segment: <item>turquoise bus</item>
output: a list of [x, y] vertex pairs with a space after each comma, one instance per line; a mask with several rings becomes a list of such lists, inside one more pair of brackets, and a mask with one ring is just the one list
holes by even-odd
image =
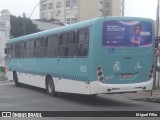
[[93, 95], [107, 93], [119, 93], [134, 92], [144, 90], [151, 90], [153, 82], [152, 74], [153, 72], [154, 50], [155, 45], [154, 34], [154, 28], [153, 21], [149, 19], [133, 17], [101, 17], [65, 26], [58, 28], [40, 32], [16, 38], [9, 40], [6, 44], [5, 52], [6, 54], [7, 74], [9, 79], [13, 79], [16, 86], [20, 86], [21, 83], [46, 89], [49, 95], [54, 96], [59, 92], [70, 93]]

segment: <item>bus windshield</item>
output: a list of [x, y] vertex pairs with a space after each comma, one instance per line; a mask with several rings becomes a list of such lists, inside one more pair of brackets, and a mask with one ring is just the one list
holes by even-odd
[[108, 47], [145, 47], [152, 46], [152, 24], [150, 22], [146, 21], [140, 21], [122, 20], [113, 20], [109, 21], [105, 21], [103, 24], [103, 46]]

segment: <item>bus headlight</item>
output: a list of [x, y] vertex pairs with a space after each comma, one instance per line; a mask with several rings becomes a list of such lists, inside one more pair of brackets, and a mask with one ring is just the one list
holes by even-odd
[[100, 64], [97, 68], [96, 72], [97, 74], [98, 81], [103, 82], [104, 82], [104, 78], [102, 66]]

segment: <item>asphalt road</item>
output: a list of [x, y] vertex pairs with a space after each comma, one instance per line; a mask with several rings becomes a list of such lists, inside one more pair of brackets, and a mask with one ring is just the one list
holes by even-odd
[[[12, 82], [6, 83], [0, 82], [0, 111], [159, 111], [160, 109], [160, 104], [156, 103], [150, 103], [139, 101], [134, 101], [127, 98], [123, 97], [120, 95], [107, 95], [103, 94], [96, 96], [75, 95], [71, 94], [63, 94], [57, 97], [51, 97], [46, 94], [45, 90], [37, 88], [24, 85], [23, 87], [15, 87], [14, 83]], [[65, 118], [54, 118], [54, 120], [80, 120], [84, 119], [91, 120], [106, 120], [106, 118], [97, 118], [99, 117], [93, 118], [78, 118], [80, 117], [74, 118], [69, 117]], [[115, 120], [121, 120], [121, 118], [115, 118]], [[129, 118], [122, 118], [122, 120], [126, 119], [127, 120]], [[47, 119], [52, 119], [53, 120], [53, 118], [49, 118]], [[131, 118], [130, 120], [134, 119], [135, 118]], [[39, 120], [41, 120], [40, 117]], [[108, 117], [107, 120], [109, 119]], [[149, 119], [151, 118], [146, 118]]]

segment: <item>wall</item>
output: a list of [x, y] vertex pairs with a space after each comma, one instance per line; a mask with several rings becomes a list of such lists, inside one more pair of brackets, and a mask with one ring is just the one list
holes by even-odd
[[8, 39], [9, 41], [10, 37], [10, 12], [7, 10], [3, 10], [1, 11], [0, 20], [0, 66], [4, 66], [4, 58], [5, 56], [4, 51], [5, 45]]

